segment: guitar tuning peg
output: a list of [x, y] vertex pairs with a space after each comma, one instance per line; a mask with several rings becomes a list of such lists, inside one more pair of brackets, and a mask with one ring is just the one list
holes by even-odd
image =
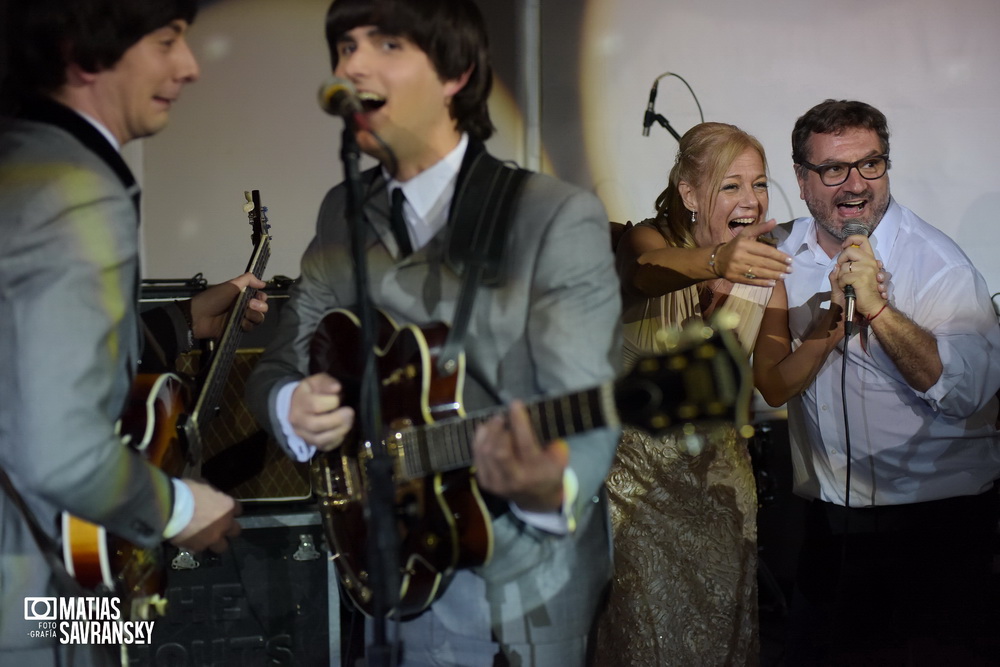
[[715, 330], [713, 326], [717, 320], [713, 315], [712, 325], [695, 318], [691, 318], [684, 326], [683, 330], [685, 342], [690, 346], [711, 339], [715, 334]]
[[720, 310], [715, 313], [712, 318], [711, 321], [712, 326], [718, 329], [730, 331], [735, 329], [739, 323], [739, 315], [734, 312], [725, 310]]
[[686, 424], [682, 430], [683, 436], [679, 439], [679, 443], [685, 449], [690, 456], [698, 456], [704, 450], [706, 442], [704, 436], [697, 432], [693, 424]]
[[657, 330], [654, 335], [658, 346], [666, 350], [671, 351], [678, 347], [681, 343], [682, 339], [682, 332], [676, 327], [665, 327]]
[[251, 192], [249, 191], [244, 191], [244, 195], [247, 202], [251, 202], [252, 200]]
[[254, 206], [252, 202], [247, 203], [242, 206], [244, 213], [250, 214], [249, 213], [254, 210]]

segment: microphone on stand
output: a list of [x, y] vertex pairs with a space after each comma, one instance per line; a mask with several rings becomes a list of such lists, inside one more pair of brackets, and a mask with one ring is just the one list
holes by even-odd
[[[853, 285], [848, 285], [844, 287], [845, 299], [845, 333], [849, 338], [853, 333], [856, 295]], [[857, 223], [851, 223], [844, 226], [842, 230], [845, 236], [858, 235], [869, 236], [870, 230], [864, 225]], [[851, 247], [857, 247], [856, 245]]]
[[318, 102], [321, 109], [328, 114], [343, 118], [347, 123], [354, 124], [357, 129], [368, 129], [366, 120], [363, 115], [364, 110], [355, 87], [349, 80], [335, 76], [331, 76], [320, 85], [318, 92]]
[[643, 124], [642, 135], [648, 137], [650, 133], [650, 129], [655, 119], [655, 115], [654, 105], [657, 94], [659, 81], [662, 76], [655, 79], [650, 91], [647, 105], [644, 116]]
[[651, 88], [644, 116], [642, 136], [649, 136], [650, 129], [654, 122], [658, 122], [679, 142], [681, 137], [665, 118], [655, 112], [654, 105], [658, 89], [658, 84], [661, 79], [668, 76], [679, 76], [670, 72], [664, 72], [655, 78]]

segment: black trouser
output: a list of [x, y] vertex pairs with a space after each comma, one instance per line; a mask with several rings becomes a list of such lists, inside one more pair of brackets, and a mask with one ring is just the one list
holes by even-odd
[[787, 665], [811, 664], [839, 654], [861, 654], [904, 646], [910, 640], [920, 638], [944, 642], [985, 636], [993, 602], [989, 598], [993, 558], [997, 539], [997, 493], [993, 490], [984, 494], [914, 504], [853, 509], [816, 500], [808, 508], [789, 626]]

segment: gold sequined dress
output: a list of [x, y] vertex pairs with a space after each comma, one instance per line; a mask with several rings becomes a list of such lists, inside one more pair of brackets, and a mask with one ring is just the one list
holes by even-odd
[[[697, 439], [682, 438], [675, 432], [660, 437], [626, 426], [608, 481], [615, 549], [615, 571], [608, 601], [598, 622], [594, 666], [683, 666], [758, 665], [756, 494], [754, 477], [746, 442], [729, 422], [697, 424]], [[636, 322], [625, 322], [627, 364], [656, 348], [655, 332], [659, 327], [678, 326], [691, 317], [701, 317], [697, 290], [693, 287], [648, 301]], [[770, 289], [735, 285], [722, 308], [740, 313], [738, 336], [748, 351], [753, 345]]]

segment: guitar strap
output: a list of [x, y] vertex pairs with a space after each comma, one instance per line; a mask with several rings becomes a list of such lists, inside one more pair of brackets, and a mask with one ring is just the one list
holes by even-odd
[[83, 588], [80, 584], [68, 571], [61, 557], [59, 548], [53, 539], [43, 530], [34, 514], [24, 501], [22, 497], [13, 485], [5, 470], [0, 466], [0, 484], [11, 500], [14, 505], [21, 513], [42, 555], [49, 566], [59, 590], [69, 596], [92, 596], [96, 593]]
[[445, 376], [453, 375], [458, 369], [458, 360], [462, 352], [475, 298], [479, 285], [495, 287], [503, 284], [505, 248], [512, 215], [514, 202], [529, 171], [503, 162], [491, 156], [479, 145], [470, 145], [469, 152], [459, 174], [459, 184], [449, 214], [449, 227], [451, 231], [446, 261], [463, 277], [452, 325], [438, 359], [438, 372]]

